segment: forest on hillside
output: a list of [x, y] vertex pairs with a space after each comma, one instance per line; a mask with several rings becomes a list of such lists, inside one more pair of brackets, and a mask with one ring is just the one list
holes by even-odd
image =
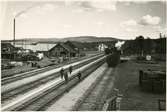
[[140, 55], [155, 54], [166, 54], [166, 39], [165, 37], [156, 39], [154, 39], [146, 38], [145, 40], [143, 36], [137, 36], [139, 37], [135, 37], [137, 38], [133, 40], [127, 40], [123, 46], [122, 47], [123, 53], [126, 54], [136, 54]]

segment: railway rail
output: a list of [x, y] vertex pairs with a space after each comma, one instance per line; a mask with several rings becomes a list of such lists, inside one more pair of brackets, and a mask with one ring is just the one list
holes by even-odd
[[[1, 98], [2, 104], [9, 101], [15, 97], [20, 96], [18, 95], [23, 94], [35, 88], [36, 88], [42, 84], [44, 84], [48, 82], [49, 81], [53, 80], [58, 77], [59, 77], [60, 73], [59, 75], [59, 70], [58, 73], [53, 73], [55, 74], [48, 75], [45, 77], [43, 77], [39, 79], [34, 79], [34, 81], [30, 80], [30, 83], [28, 83], [20, 84], [18, 87], [18, 84], [16, 88], [14, 85], [14, 87], [10, 89], [11, 88], [6, 88], [6, 90], [7, 91], [2, 91], [2, 100]], [[82, 61], [84, 62], [78, 64], [73, 67], [73, 69], [76, 69], [89, 63], [90, 62], [95, 60], [101, 57], [97, 56], [97, 57], [92, 58], [86, 61]], [[68, 66], [67, 69], [64, 70], [66, 71], [68, 70]], [[1, 89], [3, 90], [3, 88]]]
[[[13, 76], [3, 77], [2, 77], [1, 81], [1, 85], [4, 85], [15, 81], [20, 80], [24, 78], [26, 78], [37, 74], [45, 72], [50, 70], [64, 66], [64, 62], [63, 64], [50, 66], [38, 69], [37, 69], [30, 71], [22, 73], [11, 75]], [[74, 62], [85, 60], [85, 58], [84, 58], [80, 60], [76, 60], [72, 62], [68, 63], [69, 64], [76, 63]], [[103, 54], [99, 54], [92, 56], [92, 58], [97, 56], [101, 55]], [[91, 57], [86, 57], [87, 59], [91, 58]]]
[[[25, 109], [25, 105], [30, 104], [32, 104], [36, 99], [36, 101], [42, 98], [43, 99], [44, 95], [48, 94], [49, 93], [51, 94], [53, 90], [55, 91], [59, 91], [56, 89], [62, 87], [63, 89], [62, 84], [63, 86], [65, 82], [60, 79], [57, 74], [57, 76], [53, 79], [53, 77], [48, 80], [45, 80], [46, 78], [43, 80], [43, 85], [41, 81], [40, 84], [40, 86], [35, 88], [35, 89], [26, 91], [25, 89], [24, 94], [13, 99], [12, 98], [12, 102], [10, 99], [10, 103], [4, 103], [6, 104], [2, 106], [2, 110], [28, 110], [26, 109]], [[76, 80], [76, 74], [79, 72], [77, 71], [82, 71], [86, 72], [88, 70], [86, 70], [87, 68], [90, 73], [90, 70], [94, 64], [94, 69], [99, 66], [99, 63], [101, 63], [103, 59], [104, 61], [105, 56], [97, 56], [97, 57], [92, 59], [93, 62], [88, 61], [84, 61], [80, 66], [76, 67], [74, 72], [70, 77], [70, 82], [74, 82], [71, 80]], [[39, 104], [39, 106], [36, 106], [34, 107], [38, 107], [40, 108], [31, 109], [34, 110], [41, 110], [41, 108], [43, 108], [44, 105], [45, 104]], [[56, 93], [60, 93], [55, 97], [62, 95], [63, 93], [65, 90], [66, 92], [67, 87], [66, 89], [64, 88], [64, 91], [63, 90], [61, 89], [62, 92], [58, 92]], [[52, 97], [48, 97], [48, 99], [52, 100]], [[43, 100], [44, 103], [45, 102], [51, 102], [49, 101]], [[3, 97], [6, 98], [2, 95], [2, 99], [3, 101]], [[29, 88], [33, 88], [31, 87], [29, 86]], [[43, 105], [42, 107], [39, 107], [42, 105]], [[88, 72], [87, 75], [89, 74]], [[73, 85], [75, 85], [74, 83]], [[69, 88], [71, 88], [70, 86]], [[26, 107], [28, 107], [27, 105]], [[98, 59], [99, 58], [101, 59]], [[30, 103], [27, 103], [28, 102]]]
[[31, 76], [18, 80], [17, 80], [13, 82], [13, 81], [7, 84], [3, 85], [2, 86], [1, 91], [2, 93], [7, 92], [18, 87], [25, 85], [29, 83], [31, 83], [37, 80], [41, 79], [45, 77], [48, 77], [50, 75], [54, 75], [54, 74], [59, 72], [61, 68], [67, 69], [69, 66], [73, 66], [74, 67], [79, 65], [83, 63], [86, 63], [92, 60], [100, 57], [104, 55], [99, 55], [94, 57], [93, 57], [77, 62], [71, 63], [73, 64], [68, 64], [62, 67], [51, 69], [53, 70], [46, 70], [45, 72], [41, 73], [34, 73], [33, 76]]
[[60, 98], [61, 98], [62, 95], [67, 92], [72, 88], [79, 83], [78, 79], [76, 77], [78, 71], [83, 70], [84, 70], [83, 77], [84, 78], [85, 78], [92, 72], [100, 66], [105, 61], [100, 61], [98, 62], [93, 64], [93, 67], [92, 65], [90, 66], [84, 67], [78, 70], [70, 77], [70, 81], [68, 85], [66, 85], [64, 81], [59, 85], [56, 87], [51, 89], [44, 94], [42, 94], [37, 97], [31, 101], [27, 103], [22, 106], [19, 107], [13, 110], [17, 111], [26, 111], [24, 110], [31, 111], [43, 111], [50, 105]]
[[79, 111], [85, 111], [85, 110], [89, 111], [89, 110], [91, 111], [102, 110], [103, 106], [105, 102], [105, 101], [110, 94], [111, 94], [111, 90], [113, 89], [114, 81], [115, 79], [113, 74], [111, 74], [113, 69], [111, 68], [107, 68], [104, 73], [100, 78], [99, 76], [95, 83], [91, 86], [92, 87], [88, 89], [87, 94], [86, 92], [83, 98], [78, 101], [80, 102], [76, 102], [76, 104], [73, 108], [72, 110]]

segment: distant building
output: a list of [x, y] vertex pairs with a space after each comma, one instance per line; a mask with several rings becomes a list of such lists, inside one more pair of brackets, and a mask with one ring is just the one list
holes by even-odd
[[74, 49], [67, 45], [63, 43], [59, 43], [56, 45], [48, 51], [49, 56], [54, 57], [75, 57], [76, 55], [76, 51]]
[[14, 58], [14, 54], [16, 51], [16, 49], [12, 44], [8, 43], [1, 43], [1, 58], [4, 59], [13, 59]]
[[98, 49], [100, 51], [104, 51], [107, 47], [108, 49], [108, 46], [102, 43], [103, 44], [99, 44]]
[[68, 42], [63, 43], [69, 46], [75, 50], [75, 51], [80, 52], [86, 48], [81, 42], [70, 41], [66, 41]]
[[15, 44], [16, 47], [23, 47], [23, 49], [29, 49], [33, 51], [34, 52], [45, 52], [49, 50], [55, 46], [57, 44], [53, 43], [55, 44], [51, 43], [53, 44], [47, 43], [36, 43], [34, 44]]

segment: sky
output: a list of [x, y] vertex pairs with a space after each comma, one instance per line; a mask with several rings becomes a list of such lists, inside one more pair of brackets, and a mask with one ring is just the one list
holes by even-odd
[[162, 1], [127, 1], [105, 0], [76, 0], [42, 1], [17, 1], [9, 0], [4, 2], [0, 1], [0, 32], [1, 40], [9, 40], [13, 39], [13, 21], [15, 17], [16, 24], [15, 28], [16, 32], [16, 39], [27, 38], [59, 38], [81, 36], [89, 36], [108, 37], [112, 37], [122, 39], [133, 39], [137, 36], [142, 35], [146, 38], [148, 37], [153, 38], [159, 38], [159, 33], [165, 34], [167, 32], [166, 23], [166, 2]]

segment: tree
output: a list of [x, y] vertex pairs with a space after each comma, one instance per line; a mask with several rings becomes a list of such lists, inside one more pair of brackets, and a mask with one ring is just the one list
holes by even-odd
[[160, 38], [155, 40], [156, 44], [156, 53], [165, 54], [166, 54], [166, 38]]
[[149, 54], [151, 54], [155, 47], [155, 42], [151, 39], [148, 37], [148, 38], [144, 40], [144, 53]]
[[144, 37], [143, 36], [140, 36], [136, 37], [135, 41], [135, 45], [139, 54], [142, 56], [143, 56], [144, 44]]

